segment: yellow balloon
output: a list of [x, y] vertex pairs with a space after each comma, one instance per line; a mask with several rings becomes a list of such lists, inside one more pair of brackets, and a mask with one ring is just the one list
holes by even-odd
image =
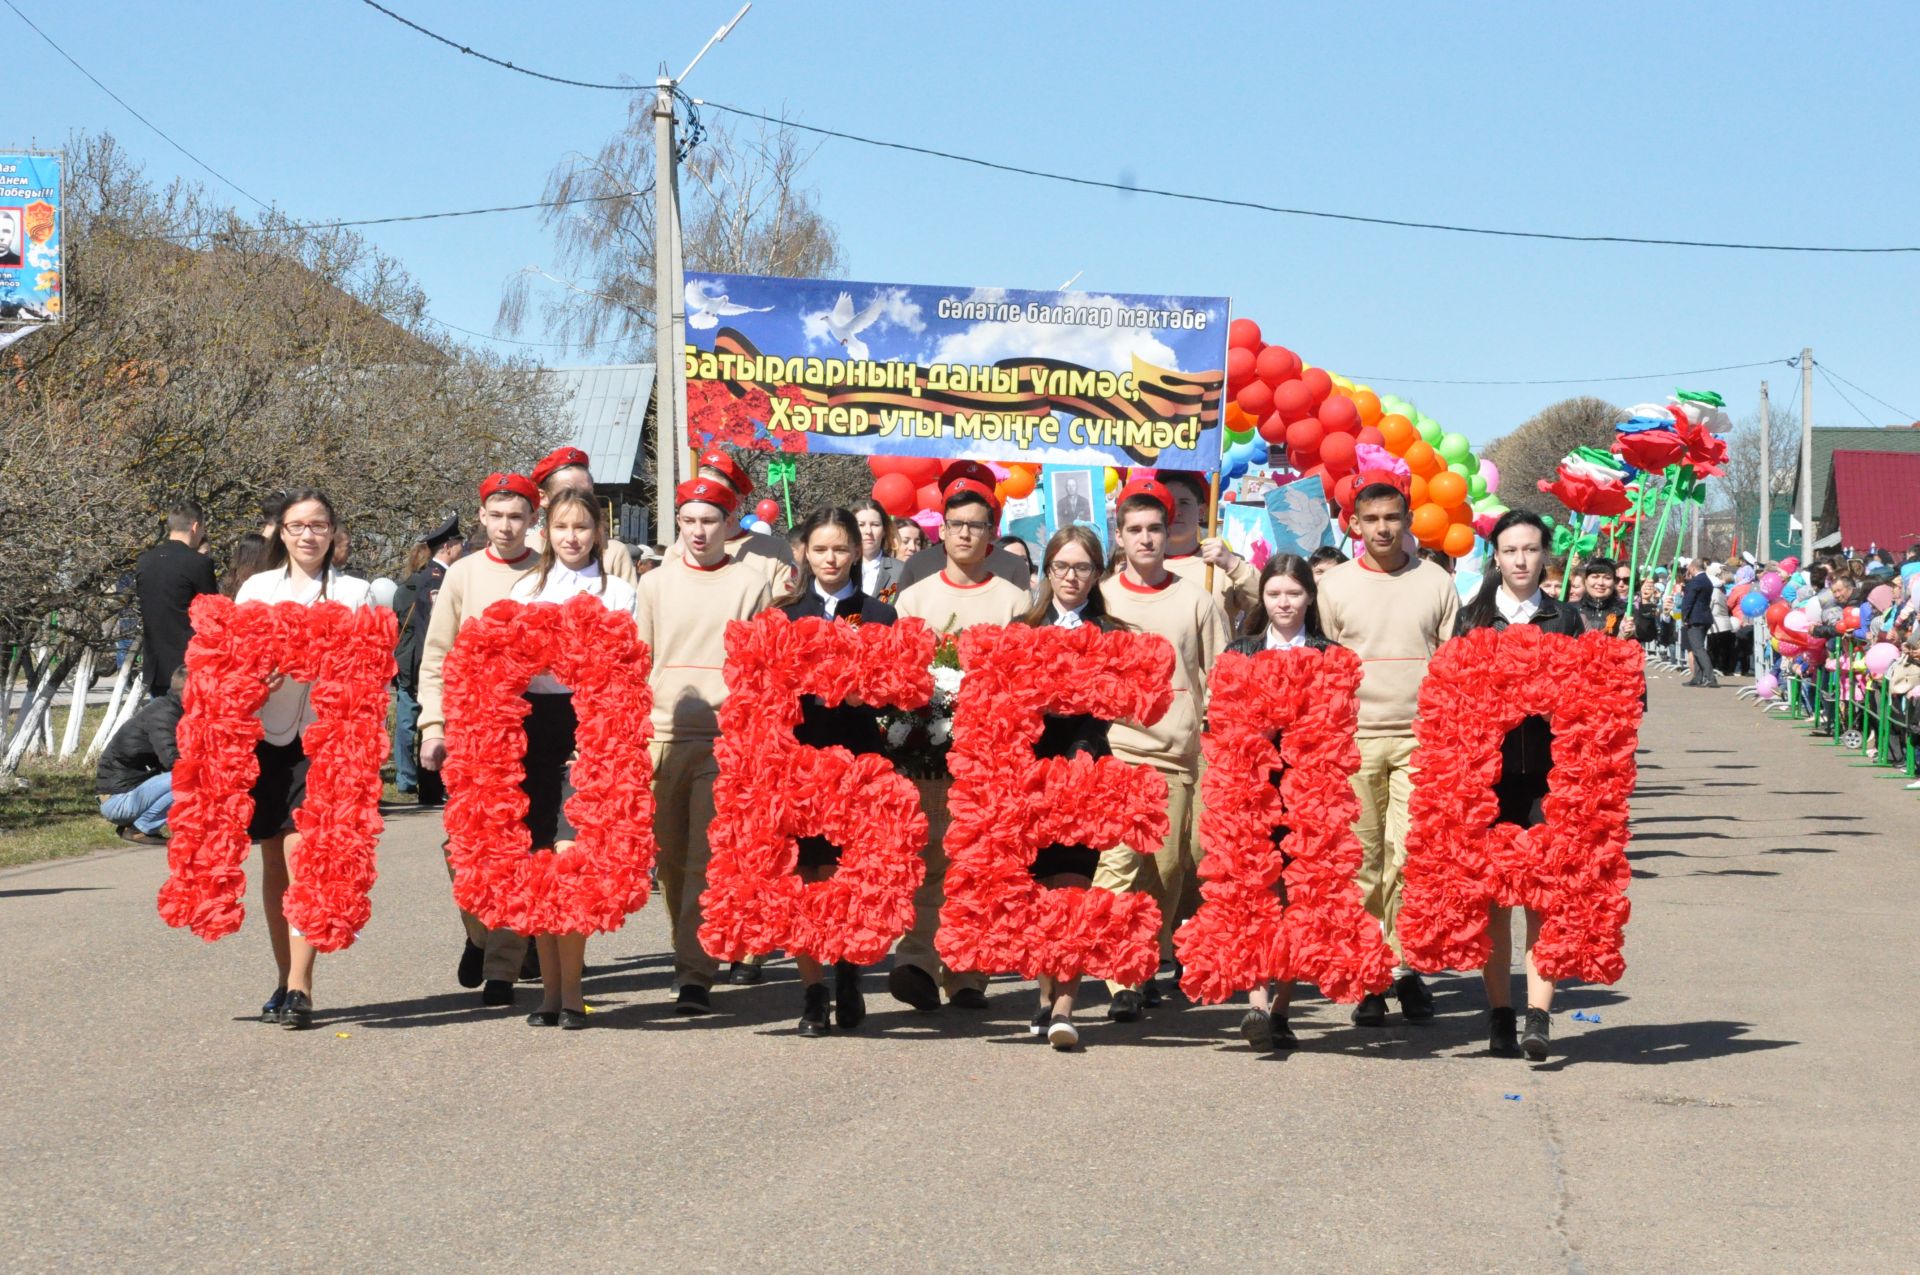
[[1121, 484], [1118, 470], [1110, 467], [1105, 470], [1104, 489], [1106, 493], [1110, 494], [1116, 491]]

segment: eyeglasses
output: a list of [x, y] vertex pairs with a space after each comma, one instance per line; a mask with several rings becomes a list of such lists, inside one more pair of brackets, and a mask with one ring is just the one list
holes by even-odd
[[1069, 563], [1056, 561], [1047, 565], [1048, 574], [1058, 577], [1089, 577], [1094, 576], [1096, 569], [1092, 563]]
[[945, 528], [971, 535], [984, 535], [990, 532], [993, 524], [983, 520], [971, 520], [947, 519], [944, 523]]
[[291, 536], [297, 538], [310, 533], [316, 535], [325, 535], [331, 532], [333, 525], [329, 522], [320, 522], [306, 523], [295, 522], [282, 524], [283, 530]]
[[1615, 581], [1622, 584], [1629, 583], [1631, 578], [1629, 574], [1618, 574], [1614, 577]]

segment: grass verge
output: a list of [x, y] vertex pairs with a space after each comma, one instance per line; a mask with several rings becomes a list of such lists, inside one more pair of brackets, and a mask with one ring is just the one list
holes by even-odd
[[113, 827], [100, 817], [98, 799], [94, 791], [94, 767], [83, 762], [29, 759], [21, 768], [19, 778], [25, 782], [24, 788], [9, 780], [0, 780], [0, 869], [122, 846]]

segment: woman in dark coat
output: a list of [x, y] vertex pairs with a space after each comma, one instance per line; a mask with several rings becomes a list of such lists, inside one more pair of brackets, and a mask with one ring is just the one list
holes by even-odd
[[[892, 606], [861, 593], [857, 573], [862, 536], [854, 515], [842, 508], [815, 510], [794, 534], [800, 549], [792, 593], [776, 604], [790, 619], [823, 618], [850, 624], [893, 624], [897, 617]], [[798, 742], [814, 748], [842, 747], [857, 755], [884, 751], [877, 710], [853, 700], [830, 706], [814, 695], [802, 697], [802, 719], [794, 732]], [[799, 1033], [806, 1038], [828, 1035], [828, 993], [821, 964], [803, 954], [795, 957], [805, 990]], [[857, 1027], [866, 1016], [858, 966], [843, 961], [836, 964], [833, 998], [834, 1018], [844, 1031]], [[804, 881], [827, 880], [836, 873], [841, 849], [818, 835], [799, 839], [797, 868]]]
[[[1499, 517], [1489, 541], [1493, 563], [1475, 597], [1462, 609], [1456, 628], [1457, 635], [1488, 627], [1499, 632], [1515, 624], [1528, 624], [1553, 632], [1579, 638], [1584, 628], [1574, 608], [1559, 602], [1539, 588], [1547, 557], [1548, 532], [1541, 518], [1515, 509]], [[1513, 1056], [1523, 1050], [1535, 1062], [1546, 1058], [1550, 1037], [1550, 1013], [1554, 984], [1538, 974], [1531, 953], [1539, 931], [1539, 916], [1529, 909], [1526, 914], [1526, 970], [1528, 989], [1525, 1035], [1516, 1041], [1516, 1015], [1511, 1006], [1512, 909], [1494, 907], [1491, 920], [1492, 952], [1482, 974], [1490, 1006], [1490, 1048], [1497, 1054]], [[1503, 741], [1501, 774], [1494, 791], [1499, 804], [1498, 821], [1529, 829], [1545, 822], [1542, 807], [1552, 763], [1553, 732], [1546, 718], [1532, 715], [1510, 730]]]

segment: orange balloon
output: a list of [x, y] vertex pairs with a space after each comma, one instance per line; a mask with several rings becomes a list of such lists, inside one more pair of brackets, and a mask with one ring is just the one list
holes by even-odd
[[1469, 503], [1464, 502], [1447, 511], [1451, 523], [1458, 525], [1471, 525], [1474, 520], [1474, 513]]
[[1418, 432], [1407, 417], [1397, 414], [1388, 414], [1380, 417], [1377, 426], [1382, 433], [1384, 444], [1390, 453], [1396, 456], [1403, 456], [1410, 445], [1419, 439]]
[[1441, 551], [1453, 558], [1458, 559], [1466, 557], [1472, 552], [1475, 542], [1475, 534], [1471, 526], [1457, 523], [1449, 526], [1443, 534], [1441, 542]]
[[1444, 468], [1433, 448], [1423, 440], [1417, 439], [1405, 449], [1404, 458], [1413, 473], [1420, 476], [1430, 478]]
[[1224, 414], [1224, 422], [1227, 428], [1242, 433], [1256, 425], [1239, 406], [1237, 402], [1229, 401]]
[[1377, 394], [1370, 390], [1358, 390], [1350, 396], [1360, 410], [1362, 426], [1378, 426], [1382, 418], [1382, 408]]
[[1017, 499], [1023, 498], [1031, 494], [1036, 484], [1036, 479], [1030, 468], [1022, 466], [1011, 466], [1007, 477], [996, 485], [1003, 490], [1008, 498]]
[[1430, 498], [1426, 480], [1418, 474], [1411, 476], [1409, 486], [1409, 508], [1418, 508], [1428, 502]]
[[1420, 543], [1429, 547], [1437, 547], [1450, 525], [1444, 510], [1431, 502], [1413, 510], [1410, 525], [1411, 532]]
[[1428, 497], [1434, 503], [1448, 509], [1458, 506], [1465, 500], [1468, 492], [1468, 484], [1462, 476], [1449, 470], [1443, 470], [1431, 476], [1427, 485]]

